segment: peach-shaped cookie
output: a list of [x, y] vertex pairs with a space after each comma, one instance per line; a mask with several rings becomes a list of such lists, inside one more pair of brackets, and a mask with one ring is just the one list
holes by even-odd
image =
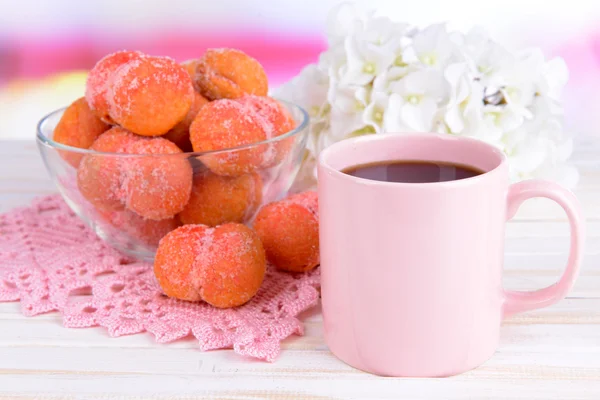
[[127, 153], [136, 154], [144, 156], [126, 158], [122, 164], [124, 202], [128, 209], [147, 219], [160, 220], [173, 217], [183, 209], [189, 200], [192, 184], [192, 168], [180, 149], [176, 145], [164, 138], [139, 138], [127, 148]]
[[226, 98], [237, 98], [248, 94], [267, 95], [268, 89], [268, 81], [267, 76], [261, 64], [255, 59], [239, 50], [231, 49], [208, 49], [197, 63], [195, 79], [197, 86], [203, 96], [211, 100]]
[[[104, 210], [123, 210], [123, 206], [121, 190], [123, 179], [121, 167], [122, 159], [117, 156], [109, 154], [87, 154], [82, 158], [77, 171], [77, 182], [80, 193], [91, 203], [98, 208]], [[113, 127], [99, 136], [90, 147], [93, 151], [107, 153], [126, 153], [131, 143], [138, 140], [137, 136], [119, 127]]]
[[[234, 100], [224, 99], [210, 102], [200, 109], [190, 128], [190, 138], [194, 151], [201, 152], [220, 150], [251, 144], [266, 140], [271, 127], [250, 108]], [[238, 176], [255, 170], [263, 164], [265, 155], [269, 149], [267, 144], [253, 147], [229, 151], [219, 154], [212, 154], [201, 157], [201, 161], [216, 174], [230, 176]]]
[[278, 101], [270, 97], [266, 96], [247, 95], [233, 100], [252, 110], [262, 118], [266, 120], [271, 127], [267, 134], [269, 138], [275, 137], [288, 132], [295, 128], [295, 123], [294, 119], [287, 109]]
[[195, 85], [195, 78], [197, 66], [200, 60], [196, 59], [191, 59], [181, 63], [181, 65], [188, 73], [188, 74], [194, 83]]
[[269, 261], [278, 269], [293, 272], [302, 272], [310, 270], [319, 264], [319, 237], [318, 204], [316, 192], [303, 192], [289, 197], [281, 201], [271, 203], [260, 209], [254, 222], [254, 229], [262, 241]]
[[[294, 118], [286, 108], [279, 102], [271, 97], [263, 96], [248, 95], [234, 100], [239, 102], [247, 108], [252, 110], [258, 117], [263, 119], [263, 126], [267, 127], [267, 138], [273, 138], [285, 134], [293, 130], [296, 124]], [[265, 155], [262, 167], [267, 168], [278, 164], [287, 156], [293, 145], [295, 138], [289, 137], [274, 142], [270, 144], [269, 154]]]
[[189, 129], [197, 114], [204, 105], [209, 101], [197, 92], [194, 92], [194, 100], [190, 109], [185, 118], [169, 131], [169, 132], [163, 136], [177, 145], [183, 152], [190, 152], [193, 150], [189, 135]]
[[[75, 101], [66, 109], [54, 130], [53, 136], [53, 140], [64, 145], [85, 149], [89, 148], [101, 133], [105, 132], [110, 127], [100, 120], [90, 109], [86, 100], [82, 97]], [[62, 158], [74, 167], [78, 166], [83, 155], [67, 151], [61, 151], [60, 154]]]
[[239, 306], [247, 302], [257, 293], [263, 281], [266, 271], [266, 262], [265, 253], [259, 238], [251, 229], [241, 224], [230, 223], [213, 228], [202, 225], [184, 225], [166, 235], [160, 242], [154, 261], [154, 272], [159, 284], [166, 295], [183, 300], [196, 301], [202, 300], [218, 308], [227, 308]]
[[254, 215], [262, 199], [262, 181], [257, 172], [236, 177], [219, 176], [207, 170], [194, 176], [192, 192], [188, 203], [179, 215], [181, 222], [185, 224], [202, 224], [210, 226], [214, 226], [229, 222], [243, 222]]
[[198, 260], [199, 268], [203, 273], [201, 294], [204, 301], [218, 308], [227, 308], [242, 305], [251, 299], [259, 290], [266, 272], [266, 258], [264, 249], [259, 238], [253, 230], [242, 224], [229, 223], [214, 228], [214, 243], [208, 246], [207, 257], [200, 256]]
[[122, 65], [112, 74], [106, 97], [109, 108], [109, 114], [111, 118], [123, 127], [137, 134], [145, 136], [158, 136], [166, 133], [186, 117], [194, 99], [194, 91], [191, 80], [185, 69], [170, 58], [148, 56], [143, 58], [134, 59]]
[[109, 123], [113, 122], [109, 116], [109, 110], [106, 95], [110, 79], [115, 70], [132, 59], [137, 59], [145, 57], [143, 53], [136, 51], [119, 51], [108, 55], [99, 60], [88, 74], [86, 85], [85, 97], [92, 111], [100, 118]]
[[167, 296], [189, 301], [202, 301], [200, 290], [202, 286], [201, 274], [196, 265], [196, 261], [205, 243], [212, 239], [212, 229], [202, 225], [184, 225], [174, 230], [161, 239], [154, 260], [154, 273], [161, 288]]

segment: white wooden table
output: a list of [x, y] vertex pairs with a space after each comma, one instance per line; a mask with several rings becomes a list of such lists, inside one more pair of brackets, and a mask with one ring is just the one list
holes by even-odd
[[[149, 334], [110, 339], [102, 328], [76, 330], [63, 328], [57, 313], [28, 318], [20, 315], [18, 303], [0, 303], [0, 399], [39, 399], [52, 398], [91, 399], [126, 398], [149, 399], [198, 398], [256, 399], [522, 399], [600, 399], [600, 139], [579, 139], [574, 159], [583, 176], [576, 190], [587, 217], [587, 246], [580, 278], [567, 299], [552, 307], [516, 316], [503, 324], [500, 347], [494, 357], [477, 369], [456, 377], [440, 379], [401, 379], [376, 377], [353, 369], [335, 358], [324, 343], [319, 308], [304, 314], [306, 335], [285, 340], [280, 358], [272, 364], [244, 359], [230, 351], [200, 352], [192, 339], [165, 345], [155, 344]], [[568, 227], [559, 207], [542, 200], [527, 202], [514, 220], [508, 224], [505, 275], [505, 284], [508, 288], [527, 290], [548, 285], [557, 279], [566, 261], [568, 246]], [[55, 192], [33, 142], [0, 142], [0, 213], [26, 204], [36, 196]]]

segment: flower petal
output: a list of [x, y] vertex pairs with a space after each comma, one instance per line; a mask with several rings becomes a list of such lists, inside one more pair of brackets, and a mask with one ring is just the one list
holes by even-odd
[[[338, 109], [333, 108], [331, 112], [330, 129], [330, 137], [335, 140], [341, 140], [356, 130], [363, 128], [364, 124], [362, 120], [362, 113], [346, 113]], [[321, 137], [320, 140], [325, 141], [330, 138]]]
[[366, 18], [352, 2], [342, 2], [331, 9], [327, 16], [326, 27], [327, 36], [330, 46], [334, 46], [344, 40], [344, 38], [352, 33], [356, 26], [356, 21], [362, 21]]
[[382, 129], [382, 132], [398, 132], [405, 131], [409, 128], [402, 122], [402, 107], [406, 104], [403, 97], [396, 93], [392, 93], [388, 99], [388, 103], [386, 108], [384, 112], [384, 117]]
[[395, 90], [394, 86], [411, 71], [410, 67], [392, 67], [385, 70], [376, 77], [373, 83], [373, 90], [376, 91], [388, 93], [394, 92]]
[[448, 94], [448, 85], [444, 79], [443, 74], [438, 71], [432, 70], [419, 70], [409, 74], [395, 85], [394, 88], [397, 92], [403, 95], [410, 95], [419, 94], [435, 98], [436, 100], [440, 100]]
[[380, 92], [376, 92], [372, 94], [372, 99], [365, 109], [362, 115], [362, 120], [364, 124], [373, 127], [376, 133], [382, 132], [383, 128], [385, 113], [388, 103], [389, 98], [388, 98], [387, 94]]
[[418, 131], [429, 132], [432, 127], [433, 119], [437, 110], [437, 105], [434, 99], [428, 98], [424, 98], [419, 104], [415, 105], [408, 103], [404, 104], [401, 110], [401, 114], [402, 122], [414, 131]]

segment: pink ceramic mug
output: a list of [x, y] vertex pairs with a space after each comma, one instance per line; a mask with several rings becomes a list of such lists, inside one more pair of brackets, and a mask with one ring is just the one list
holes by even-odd
[[[577, 199], [567, 190], [551, 182], [532, 180], [510, 185], [507, 161], [502, 152], [481, 141], [447, 135], [418, 133], [373, 135], [338, 142], [323, 151], [318, 161], [322, 297], [325, 337], [331, 351], [342, 360], [359, 369], [380, 375], [426, 377], [449, 376], [472, 369], [487, 360], [496, 351], [502, 319], [515, 313], [548, 306], [564, 298], [576, 279], [581, 260], [584, 237], [583, 224]], [[506, 291], [502, 285], [505, 222], [513, 216], [522, 202], [533, 197], [545, 197], [556, 201], [568, 215], [571, 231], [571, 248], [566, 270], [558, 282], [546, 288], [531, 292]], [[367, 180], [339, 172], [347, 167], [372, 162], [404, 159], [459, 163], [475, 167], [486, 172], [473, 178], [438, 183], [398, 183]]]

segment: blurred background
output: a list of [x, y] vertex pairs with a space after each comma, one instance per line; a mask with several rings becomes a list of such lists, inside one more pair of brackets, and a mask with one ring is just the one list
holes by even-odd
[[[264, 65], [273, 88], [297, 74], [305, 64], [316, 61], [319, 53], [325, 49], [325, 23], [328, 10], [340, 1], [329, 0], [52, 0], [0, 0], [0, 139], [22, 139], [33, 138], [36, 123], [46, 113], [66, 105], [83, 95], [86, 72], [105, 54], [122, 49], [140, 50], [155, 55], [168, 55], [180, 61], [200, 56], [207, 47], [236, 47], [257, 58]], [[476, 25], [483, 26], [496, 40], [512, 49], [534, 46], [542, 48], [548, 58], [559, 55], [565, 59], [570, 71], [570, 80], [564, 96], [566, 127], [576, 135], [600, 134], [600, 40], [600, 0], [547, 1], [529, 0], [504, 0], [499, 2], [459, 0], [418, 0], [357, 0], [366, 6], [394, 19], [421, 26], [446, 20], [451, 28], [466, 31]]]

